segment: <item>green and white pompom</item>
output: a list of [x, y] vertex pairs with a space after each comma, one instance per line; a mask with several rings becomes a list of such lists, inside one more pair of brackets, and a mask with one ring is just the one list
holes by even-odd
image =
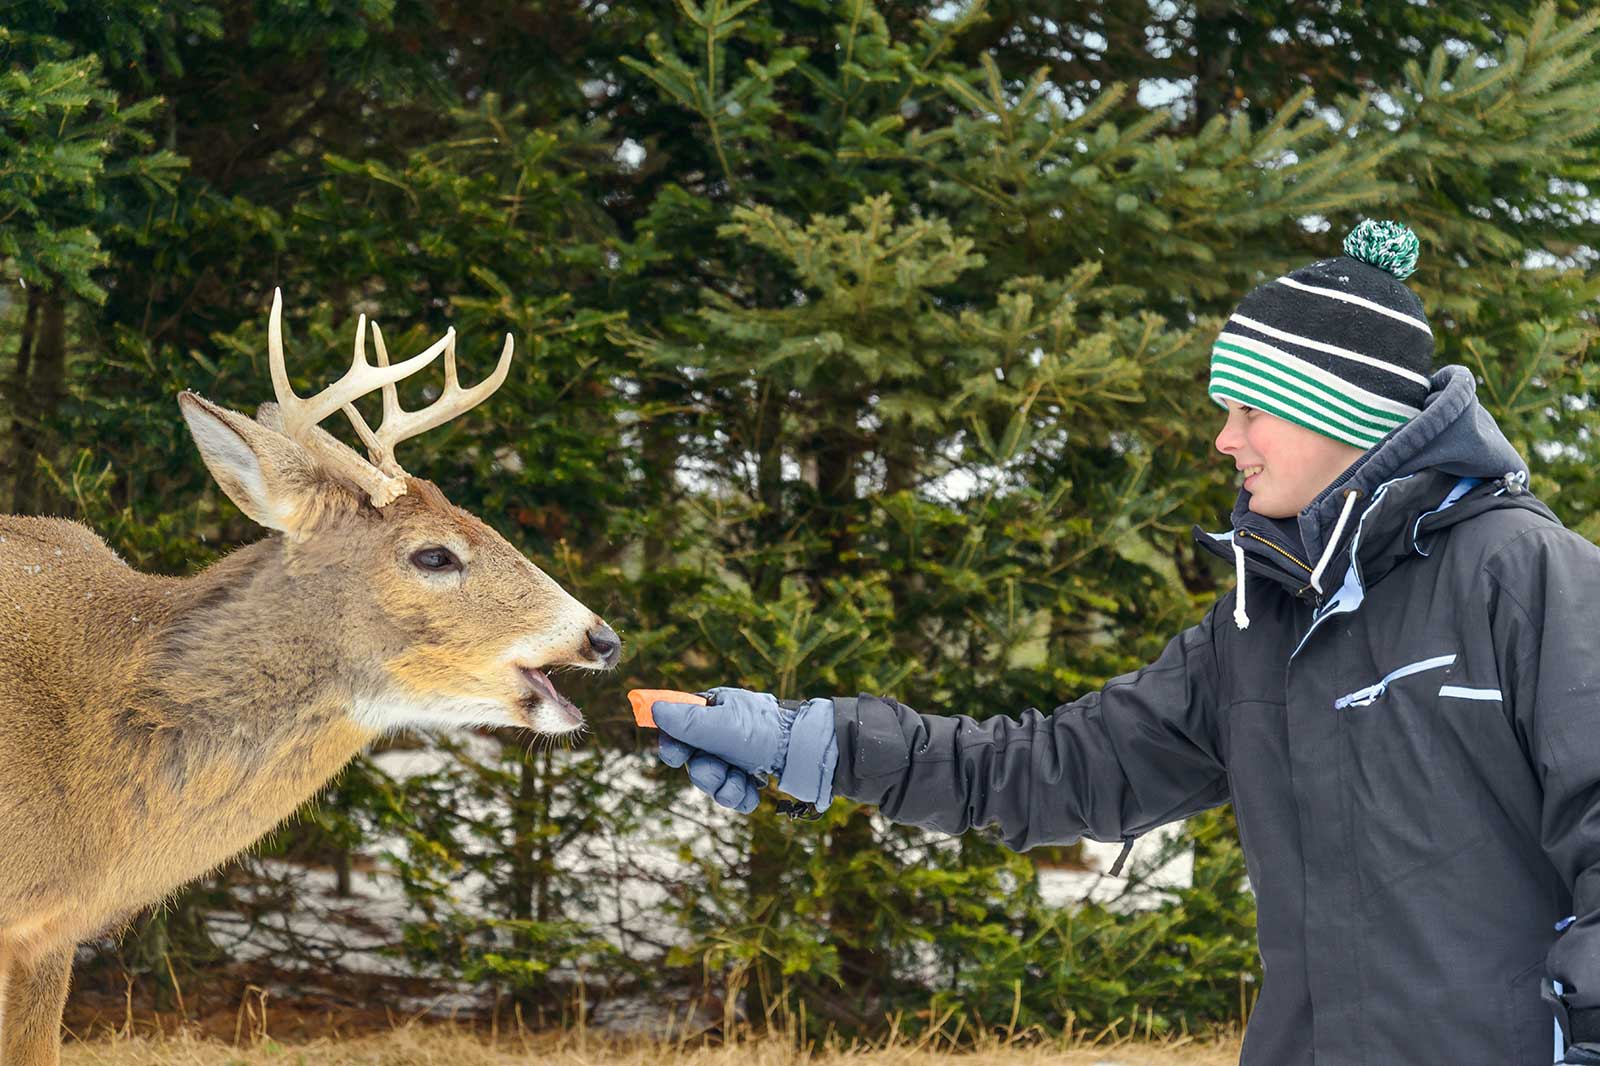
[[1391, 220], [1369, 220], [1363, 221], [1344, 238], [1343, 251], [1347, 256], [1384, 270], [1400, 280], [1404, 280], [1415, 271], [1419, 253], [1419, 241], [1414, 232], [1404, 224]]

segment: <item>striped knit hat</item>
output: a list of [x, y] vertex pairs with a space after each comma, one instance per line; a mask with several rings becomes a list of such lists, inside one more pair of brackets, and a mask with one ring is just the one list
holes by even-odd
[[1419, 299], [1401, 281], [1415, 270], [1418, 240], [1412, 230], [1396, 222], [1366, 220], [1345, 237], [1342, 256], [1322, 260], [1260, 286], [1244, 298], [1213, 344], [1209, 395], [1221, 406], [1228, 398], [1365, 450], [1419, 413], [1428, 392], [1434, 340]]

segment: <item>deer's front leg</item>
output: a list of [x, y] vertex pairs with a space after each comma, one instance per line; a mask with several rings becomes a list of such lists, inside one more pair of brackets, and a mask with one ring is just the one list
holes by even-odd
[[60, 1026], [70, 978], [75, 946], [70, 944], [32, 955], [18, 946], [0, 943], [0, 1066], [59, 1066]]

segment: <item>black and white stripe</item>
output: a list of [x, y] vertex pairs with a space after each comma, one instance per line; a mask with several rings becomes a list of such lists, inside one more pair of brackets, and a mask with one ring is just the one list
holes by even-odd
[[1428, 392], [1434, 340], [1419, 299], [1390, 273], [1343, 255], [1320, 261], [1258, 287], [1241, 302], [1214, 344], [1210, 393], [1219, 403], [1230, 398], [1353, 445], [1368, 448], [1419, 413]]

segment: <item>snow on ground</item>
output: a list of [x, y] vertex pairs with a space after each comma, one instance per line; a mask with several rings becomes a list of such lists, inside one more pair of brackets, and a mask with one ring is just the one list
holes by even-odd
[[[374, 871], [353, 870], [350, 896], [338, 897], [334, 872], [273, 860], [254, 860], [267, 877], [293, 883], [300, 907], [290, 913], [264, 906], [255, 919], [236, 912], [214, 912], [208, 920], [212, 934], [230, 956], [241, 960], [310, 958], [310, 966], [335, 966], [349, 972], [398, 977], [416, 974], [415, 966], [394, 952], [396, 932], [404, 922], [423, 917], [406, 898], [397, 879], [380, 862]], [[718, 808], [686, 783], [670, 808], [629, 835], [600, 831], [567, 852], [568, 872], [591, 875], [608, 889], [593, 896], [591, 930], [619, 951], [636, 958], [655, 958], [682, 933], [652, 917], [669, 899], [669, 886], [695, 874], [681, 856], [686, 852], [707, 861], [717, 858], [718, 838], [742, 816]], [[1122, 847], [1085, 841], [1089, 870], [1040, 869], [1038, 886], [1047, 905], [1069, 907], [1091, 900], [1124, 910], [1156, 906], [1166, 897], [1163, 890], [1190, 883], [1193, 857], [1187, 850], [1146, 876], [1134, 892], [1125, 880], [1106, 873]], [[616, 1033], [665, 1031], [669, 1026], [704, 1027], [708, 1007], [615, 996], [598, 1007], [591, 1022], [599, 1028]], [[432, 745], [423, 748], [385, 751], [370, 758], [381, 771], [398, 779], [439, 771], [455, 757]], [[481, 991], [470, 985], [443, 982], [439, 996], [394, 1003], [397, 1012], [445, 1014], [482, 1008]], [[607, 771], [617, 805], [648, 793], [647, 759], [623, 755]], [[1138, 840], [1129, 861], [1134, 867], [1160, 853], [1178, 829], [1172, 825]], [[487, 887], [480, 877], [469, 876], [456, 885], [456, 903], [468, 915]], [[475, 735], [466, 741], [469, 753], [487, 762], [498, 757], [498, 741]], [[407, 843], [397, 836], [375, 840], [369, 854], [404, 853]], [[955, 846], [953, 838], [930, 837], [925, 849]], [[581, 976], [570, 966], [554, 973], [557, 978]], [[649, 929], [653, 943], [643, 945], [635, 931]], [[270, 881], [261, 894], [273, 894]]]
[[[1122, 844], [1084, 840], [1083, 845], [1084, 858], [1090, 869], [1081, 871], [1055, 868], [1041, 868], [1038, 874], [1041, 897], [1050, 906], [1067, 907], [1091, 901], [1124, 911], [1151, 908], [1168, 898], [1164, 890], [1190, 887], [1193, 876], [1193, 853], [1188, 848], [1144, 876], [1136, 891], [1128, 892], [1128, 884], [1123, 878], [1110, 876], [1108, 872], [1122, 849]], [[1166, 849], [1181, 830], [1181, 822], [1158, 829], [1136, 841], [1127, 862], [1131, 866], [1138, 864], [1142, 855], [1155, 855]]]

